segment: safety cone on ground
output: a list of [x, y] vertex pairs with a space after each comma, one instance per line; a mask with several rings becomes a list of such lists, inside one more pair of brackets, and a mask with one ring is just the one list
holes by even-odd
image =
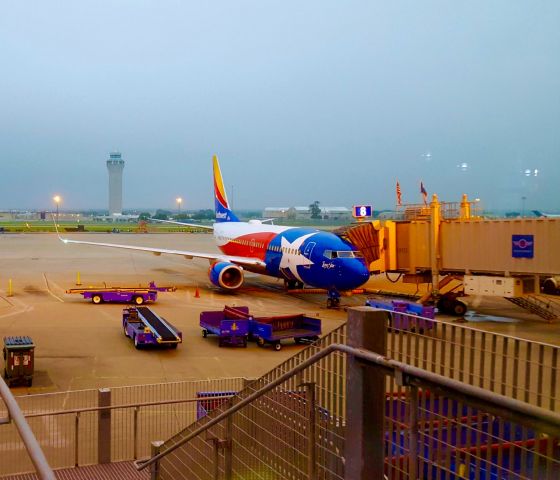
[[197, 284], [195, 291], [194, 298], [200, 298], [200, 294], [199, 289]]

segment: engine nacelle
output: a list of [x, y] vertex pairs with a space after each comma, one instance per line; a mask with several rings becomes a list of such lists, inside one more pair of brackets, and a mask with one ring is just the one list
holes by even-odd
[[242, 286], [244, 280], [243, 269], [235, 264], [227, 262], [217, 262], [210, 266], [208, 273], [211, 283], [216, 286], [226, 290], [235, 290]]

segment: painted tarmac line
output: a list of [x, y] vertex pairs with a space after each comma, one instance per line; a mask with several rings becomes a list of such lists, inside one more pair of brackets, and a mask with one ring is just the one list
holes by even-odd
[[0, 319], [6, 318], [12, 316], [31, 311], [35, 308], [34, 307], [12, 297], [10, 302], [5, 297], [1, 297], [9, 303], [15, 310], [5, 314], [0, 315]]
[[46, 287], [49, 294], [56, 299], [62, 303], [64, 303], [64, 301], [63, 299], [59, 297], [51, 291], [50, 286], [46, 275], [43, 271], [43, 276]]

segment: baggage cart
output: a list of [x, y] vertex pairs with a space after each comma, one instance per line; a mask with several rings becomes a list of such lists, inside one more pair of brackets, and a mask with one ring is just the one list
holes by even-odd
[[251, 336], [256, 339], [258, 346], [263, 347], [270, 343], [276, 351], [281, 350], [282, 346], [281, 340], [292, 339], [297, 343], [310, 343], [316, 341], [321, 333], [321, 320], [316, 318], [308, 317], [302, 314], [297, 315], [292, 315], [268, 317], [260, 317], [251, 319], [249, 327]]
[[249, 330], [249, 321], [248, 307], [241, 307], [233, 308], [225, 306], [224, 310], [218, 311], [209, 311], [201, 312], [200, 317], [200, 326], [202, 329], [202, 334], [205, 339], [210, 334], [218, 336], [218, 345], [221, 347], [225, 345], [238, 346], [246, 347]]
[[435, 319], [435, 308], [432, 306], [424, 306], [418, 303], [399, 300], [392, 300], [371, 298], [366, 301], [366, 306], [390, 311], [391, 313], [388, 319], [388, 328], [397, 331], [416, 331], [421, 333], [434, 327], [434, 322], [429, 321]]

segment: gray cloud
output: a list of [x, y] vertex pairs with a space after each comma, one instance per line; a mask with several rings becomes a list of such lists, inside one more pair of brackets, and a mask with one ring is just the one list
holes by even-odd
[[[560, 209], [557, 187], [560, 176], [560, 55], [560, 3], [548, 1], [398, 2], [335, 1], [287, 2], [156, 2], [120, 1], [48, 1], [37, 3], [5, 2], [0, 5], [0, 157], [1, 166], [0, 208], [45, 208], [55, 192], [64, 196], [64, 208], [107, 207], [107, 175], [104, 163], [111, 149], [121, 150], [125, 163], [124, 207], [173, 206], [177, 194], [185, 199], [184, 208], [211, 207], [211, 154], [219, 154], [227, 186], [234, 185], [237, 208], [305, 204], [318, 199], [324, 204], [341, 205], [370, 202], [377, 208], [390, 208], [395, 202], [395, 181], [399, 179], [405, 201], [420, 202], [419, 183], [422, 179], [429, 193], [437, 192], [441, 199], [458, 200], [463, 192], [482, 199], [488, 208], [520, 208], [521, 196], [527, 196], [527, 207]], [[529, 179], [522, 174], [525, 168], [539, 168], [539, 177]], [[465, 161], [467, 170], [456, 167]]]

